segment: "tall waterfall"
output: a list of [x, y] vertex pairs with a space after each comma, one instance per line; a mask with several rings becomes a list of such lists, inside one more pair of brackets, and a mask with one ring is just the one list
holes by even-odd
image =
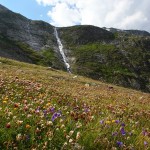
[[56, 27], [54, 29], [54, 33], [56, 37], [59, 49], [61, 55], [63, 59], [65, 65], [68, 72], [71, 73], [70, 68], [70, 64], [68, 62], [63, 50], [63, 46], [59, 37], [58, 34]]

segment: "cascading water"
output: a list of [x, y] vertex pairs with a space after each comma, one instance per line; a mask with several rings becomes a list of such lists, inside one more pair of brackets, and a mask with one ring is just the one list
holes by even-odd
[[59, 49], [61, 55], [63, 59], [63, 60], [68, 72], [71, 73], [70, 68], [70, 64], [68, 62], [63, 50], [63, 46], [59, 37], [58, 34], [56, 27], [54, 29], [54, 33], [56, 37]]
[[30, 41], [32, 38], [30, 31], [30, 22], [28, 22], [27, 25], [27, 32], [28, 30]]

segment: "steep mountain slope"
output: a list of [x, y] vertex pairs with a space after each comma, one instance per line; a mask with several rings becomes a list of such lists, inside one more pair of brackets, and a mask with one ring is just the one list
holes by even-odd
[[56, 39], [55, 39], [53, 26], [45, 22], [41, 21], [34, 21], [30, 20], [19, 14], [13, 12], [4, 7], [4, 6], [0, 5], [0, 56], [7, 57], [15, 59], [32, 63], [48, 65], [52, 66], [58, 68], [56, 67], [62, 66], [59, 68], [63, 68], [62, 62], [60, 62], [57, 45]]
[[[83, 26], [76, 26], [61, 28], [57, 28], [58, 34], [62, 43], [64, 47], [64, 52], [66, 56], [71, 67], [71, 71], [74, 73], [111, 83], [133, 88], [136, 89], [145, 91], [150, 93], [150, 33], [145, 31], [133, 30], [120, 30], [113, 28], [101, 28], [93, 26], [87, 25]], [[37, 64], [48, 66], [59, 69], [66, 69], [61, 55], [59, 51], [58, 46], [54, 32], [54, 27], [46, 22], [40, 21], [33, 21], [26, 18], [19, 14], [15, 13], [0, 5], [0, 56]]]
[[115, 84], [122, 85], [126, 87], [131, 87], [136, 89], [140, 89], [146, 91], [150, 91], [150, 34], [145, 31], [140, 31], [134, 30], [124, 31], [115, 29], [111, 32], [103, 29], [92, 26], [73, 26], [75, 27], [61, 28], [59, 30], [61, 40], [62, 39], [64, 46], [66, 50], [66, 53], [70, 61], [71, 67], [73, 72], [78, 74], [83, 75], [97, 79], [103, 80]]

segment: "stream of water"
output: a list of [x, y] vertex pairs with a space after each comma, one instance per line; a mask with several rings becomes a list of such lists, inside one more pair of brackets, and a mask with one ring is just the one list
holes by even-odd
[[55, 26], [54, 31], [54, 33], [56, 37], [59, 49], [60, 53], [62, 57], [66, 68], [69, 73], [71, 73], [70, 69], [70, 65], [67, 60], [67, 59], [63, 50], [63, 46], [60, 39], [58, 35], [57, 29]]

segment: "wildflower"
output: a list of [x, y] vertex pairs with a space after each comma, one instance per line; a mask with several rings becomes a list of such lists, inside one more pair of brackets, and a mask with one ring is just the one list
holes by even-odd
[[12, 112], [8, 112], [8, 116], [11, 116], [13, 113]]
[[80, 132], [77, 132], [76, 139], [77, 140], [80, 138], [81, 134]]
[[68, 135], [66, 135], [66, 139], [69, 139], [71, 137]]
[[69, 134], [71, 137], [74, 132], [73, 130], [69, 132]]
[[19, 104], [15, 103], [14, 106], [16, 108], [20, 107], [19, 106]]
[[8, 122], [6, 125], [6, 128], [10, 128], [11, 126], [10, 122], [9, 124]]
[[28, 124], [26, 124], [26, 129], [29, 129], [31, 126]]
[[26, 112], [28, 110], [28, 106], [25, 106], [24, 109]]
[[60, 128], [61, 128], [61, 129], [65, 127], [65, 125], [63, 123]]
[[106, 121], [106, 124], [110, 124], [112, 122], [110, 121]]
[[16, 137], [16, 140], [19, 141], [22, 139], [22, 135], [20, 134], [19, 133]]
[[47, 107], [51, 105], [51, 103], [49, 101], [46, 105]]
[[115, 120], [115, 123], [119, 123], [120, 121], [119, 120]]
[[95, 119], [94, 118], [94, 116], [91, 116], [91, 120]]
[[49, 111], [53, 113], [55, 110], [55, 109], [56, 108], [52, 107], [48, 110], [51, 110]]
[[116, 121], [117, 120], [112, 120], [112, 123], [115, 123]]
[[60, 119], [60, 123], [64, 122], [63, 121], [63, 119]]
[[13, 116], [13, 119], [16, 119], [17, 117], [18, 116]]
[[123, 146], [123, 142], [117, 141], [117, 146], [122, 147]]
[[148, 144], [148, 142], [146, 141], [144, 141], [144, 145], [147, 146]]
[[61, 116], [61, 114], [56, 112], [57, 113], [54, 113], [52, 117], [52, 121], [53, 121], [59, 117]]
[[67, 144], [67, 142], [65, 142], [63, 146], [66, 146]]
[[73, 139], [69, 139], [69, 143], [72, 143], [73, 141]]
[[124, 127], [126, 125], [123, 123], [120, 125]]
[[56, 131], [59, 131], [59, 128], [56, 128]]
[[40, 111], [39, 109], [36, 109], [35, 112], [36, 113], [38, 114]]
[[40, 129], [38, 128], [36, 128], [35, 132], [38, 133], [40, 133]]
[[6, 102], [8, 101], [3, 101], [4, 104], [8, 103]]
[[118, 134], [118, 132], [114, 132], [113, 131], [112, 136], [117, 136]]
[[83, 125], [79, 122], [77, 122], [76, 125], [77, 128], [81, 128], [82, 126]]
[[122, 135], [126, 135], [126, 133], [123, 127], [120, 129], [120, 131]]
[[21, 125], [23, 122], [24, 121], [17, 120], [17, 123], [16, 121], [17, 125]]
[[28, 118], [32, 117], [32, 115], [30, 114], [28, 114], [27, 117]]
[[26, 136], [26, 141], [30, 140], [30, 135], [26, 135], [25, 138]]
[[100, 124], [104, 124], [104, 120], [102, 120], [101, 119]]
[[144, 136], [147, 136], [148, 134], [147, 130], [143, 130], [142, 132]]
[[48, 126], [52, 126], [53, 125], [52, 121], [47, 121], [46, 125]]

